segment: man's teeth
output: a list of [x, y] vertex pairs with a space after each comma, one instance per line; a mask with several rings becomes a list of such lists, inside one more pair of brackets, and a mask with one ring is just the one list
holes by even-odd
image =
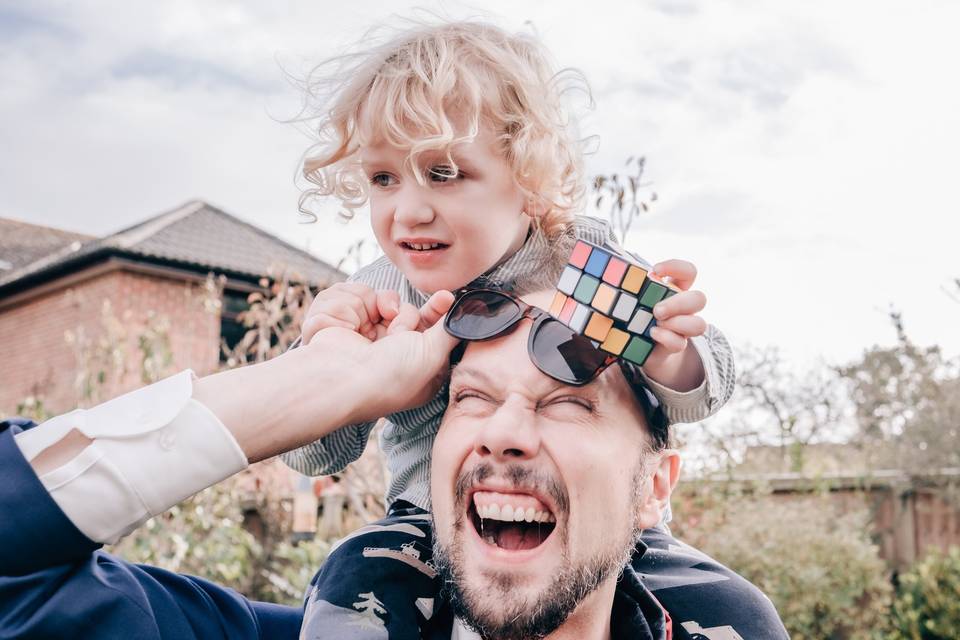
[[531, 507], [525, 510], [522, 508], [515, 508], [510, 504], [502, 506], [496, 503], [483, 506], [477, 506], [478, 515], [483, 519], [489, 519], [501, 521], [532, 522], [544, 522], [551, 523], [556, 521], [553, 515], [544, 511], [536, 511]]
[[444, 245], [440, 243], [404, 243], [409, 247], [415, 250], [421, 251], [434, 249], [439, 248]]

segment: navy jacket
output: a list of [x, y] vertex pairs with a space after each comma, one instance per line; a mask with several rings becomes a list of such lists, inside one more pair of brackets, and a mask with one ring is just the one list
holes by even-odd
[[22, 455], [13, 438], [17, 425], [0, 431], [0, 613], [0, 639], [61, 638], [207, 640], [218, 638], [278, 640], [298, 638], [302, 617], [302, 608], [250, 601], [238, 593], [199, 578], [180, 575], [154, 567], [132, 564], [97, 549], [101, 546], [87, 539], [59, 509]]

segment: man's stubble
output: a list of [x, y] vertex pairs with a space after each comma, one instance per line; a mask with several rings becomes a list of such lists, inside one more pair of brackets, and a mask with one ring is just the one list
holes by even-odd
[[[636, 520], [609, 545], [577, 565], [571, 560], [566, 526], [560, 529], [561, 565], [550, 584], [532, 601], [517, 602], [514, 593], [515, 577], [508, 574], [486, 575], [490, 585], [484, 589], [477, 589], [466, 585], [462, 552], [466, 526], [473, 526], [466, 522], [464, 501], [467, 488], [492, 474], [492, 468], [482, 464], [458, 477], [454, 506], [456, 514], [450, 548], [443, 544], [434, 530], [433, 560], [442, 581], [444, 594], [456, 616], [486, 640], [540, 640], [559, 628], [583, 600], [614, 574], [619, 574], [631, 558], [641, 532]], [[537, 475], [518, 465], [509, 465], [504, 472], [518, 486], [534, 487], [551, 495], [561, 513], [555, 513], [558, 523], [567, 521], [569, 500], [563, 487], [551, 478]], [[647, 467], [640, 461], [633, 474], [631, 504], [639, 506]]]

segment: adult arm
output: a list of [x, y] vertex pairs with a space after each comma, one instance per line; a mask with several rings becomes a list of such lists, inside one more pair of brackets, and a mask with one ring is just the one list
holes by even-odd
[[[373, 419], [356, 423], [347, 423], [313, 442], [285, 453], [280, 457], [284, 463], [300, 473], [310, 476], [328, 475], [338, 473], [360, 457], [365, 449], [370, 433], [382, 415]], [[411, 302], [420, 306], [426, 303], [426, 297], [415, 291], [403, 275], [385, 256], [348, 276], [347, 282], [363, 285], [374, 291], [390, 291], [397, 292], [401, 301]]]
[[293, 639], [298, 635], [303, 613], [297, 608], [249, 601], [236, 592], [198, 578], [183, 576], [152, 567], [132, 564], [96, 549], [101, 545], [85, 536], [58, 506], [16, 444], [17, 426], [0, 430], [0, 514], [0, 541], [0, 638], [130, 638], [190, 640], [194, 638]]
[[[191, 381], [188, 400], [173, 416], [151, 417], [142, 400], [151, 387], [117, 399], [109, 413], [126, 418], [127, 429], [88, 420], [97, 410], [68, 414], [20, 435], [15, 443], [13, 429], [4, 431], [0, 453], [0, 540], [0, 637], [275, 637], [287, 637], [283, 631], [300, 628], [296, 610], [247, 601], [240, 595], [202, 580], [177, 575], [154, 568], [132, 565], [95, 549], [102, 543], [79, 528], [71, 513], [100, 514], [89, 521], [100, 522], [115, 506], [94, 489], [101, 485], [76, 481], [103, 460], [138, 461], [137, 456], [126, 456], [144, 436], [175, 458], [177, 435], [204, 421], [224, 428], [228, 446], [238, 447], [240, 462], [260, 460], [313, 439], [344, 422], [359, 421], [418, 404], [434, 392], [454, 341], [437, 325], [422, 334], [406, 330], [373, 343], [352, 332], [329, 329], [307, 346], [268, 362]], [[112, 484], [123, 485], [140, 499], [141, 520], [177, 502], [162, 487], [175, 486], [177, 495], [187, 490], [187, 484], [166, 474], [151, 474], [153, 494], [143, 497], [133, 471], [108, 464], [114, 474]], [[183, 468], [183, 475], [196, 484], [187, 495], [230, 473], [226, 466], [217, 471]], [[62, 509], [55, 496], [59, 486], [75, 486]], [[170, 439], [168, 427], [180, 424]], [[193, 467], [204, 467], [203, 460], [194, 460]]]

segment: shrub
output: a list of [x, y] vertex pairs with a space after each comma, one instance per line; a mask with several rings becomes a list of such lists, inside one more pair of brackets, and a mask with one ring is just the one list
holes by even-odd
[[253, 566], [264, 551], [256, 538], [242, 526], [243, 516], [238, 498], [230, 480], [202, 491], [147, 522], [109, 550], [129, 561], [154, 565], [171, 571], [195, 575], [249, 594], [252, 588], [254, 576]]
[[867, 532], [867, 515], [865, 510], [840, 514], [828, 499], [816, 496], [779, 500], [772, 496], [754, 495], [727, 500], [719, 509], [715, 503], [697, 518], [695, 527], [684, 526], [684, 538], [750, 580], [772, 599], [792, 637], [799, 640], [830, 639], [865, 640], [883, 638], [887, 627], [892, 589], [888, 581], [886, 568]]
[[960, 547], [951, 547], [947, 554], [935, 549], [900, 578], [893, 609], [892, 622], [894, 629], [891, 639], [926, 640], [948, 640], [956, 637], [960, 628]]
[[290, 542], [289, 514], [284, 514], [279, 501], [263, 499], [256, 507], [262, 518], [260, 539], [244, 527], [243, 498], [234, 481], [230, 479], [201, 492], [152, 519], [108, 550], [129, 561], [148, 564], [181, 573], [195, 575], [237, 590], [253, 599], [292, 605], [301, 604], [306, 587], [329, 551], [330, 544], [323, 540], [308, 540], [295, 544]]

